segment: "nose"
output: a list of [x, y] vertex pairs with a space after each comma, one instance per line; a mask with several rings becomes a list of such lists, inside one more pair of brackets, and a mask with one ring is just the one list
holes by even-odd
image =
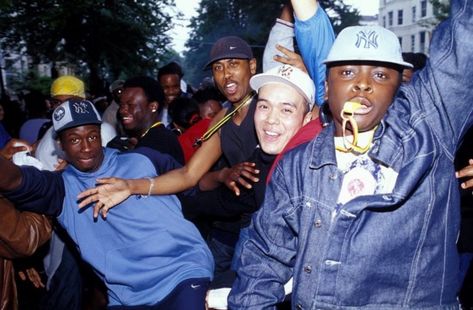
[[81, 143], [81, 152], [89, 152], [91, 148], [91, 141], [90, 141], [87, 139], [83, 139]]
[[231, 69], [227, 66], [224, 66], [223, 71], [224, 69], [224, 76], [225, 78], [229, 78], [230, 77], [232, 73]]
[[276, 109], [272, 109], [268, 112], [266, 122], [269, 124], [277, 124], [279, 121], [279, 114]]
[[356, 92], [364, 92], [371, 93], [373, 90], [371, 83], [369, 79], [369, 78], [364, 77], [360, 77], [356, 82], [353, 87], [353, 90]]
[[127, 108], [125, 104], [120, 104], [119, 107], [119, 113], [120, 115], [124, 115], [127, 111]]

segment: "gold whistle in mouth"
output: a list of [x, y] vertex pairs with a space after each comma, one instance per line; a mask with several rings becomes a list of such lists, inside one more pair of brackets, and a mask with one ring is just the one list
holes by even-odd
[[[343, 152], [351, 152], [353, 151], [357, 153], [362, 154], [369, 150], [373, 138], [372, 136], [367, 145], [363, 146], [358, 145], [358, 136], [359, 132], [357, 123], [354, 117], [356, 111], [362, 108], [362, 104], [358, 102], [350, 101], [346, 101], [340, 114], [342, 120], [342, 124], [343, 146], [337, 146], [336, 149]], [[350, 123], [351, 129], [353, 135], [351, 140], [347, 137], [346, 133], [346, 129], [347, 123]], [[374, 129], [373, 134], [374, 136]]]

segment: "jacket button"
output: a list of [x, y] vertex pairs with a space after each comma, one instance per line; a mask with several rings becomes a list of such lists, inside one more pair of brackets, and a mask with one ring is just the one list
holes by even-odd
[[309, 265], [306, 265], [304, 268], [304, 272], [309, 273], [311, 273], [312, 269], [313, 268]]
[[317, 228], [320, 228], [322, 224], [320, 219], [318, 219], [314, 222], [314, 226]]
[[329, 176], [330, 180], [336, 180], [337, 178], [337, 174], [332, 174]]

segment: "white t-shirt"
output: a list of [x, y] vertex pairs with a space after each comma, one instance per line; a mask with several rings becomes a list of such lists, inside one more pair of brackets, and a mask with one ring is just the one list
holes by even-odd
[[[382, 194], [386, 194], [391, 193], [395, 185], [397, 179], [398, 173], [391, 168], [372, 161], [367, 152], [363, 154], [358, 155], [351, 152], [344, 152], [336, 150], [337, 165], [344, 175], [341, 189], [337, 203], [344, 204], [353, 199], [359, 196], [365, 195]], [[370, 141], [372, 134], [371, 132], [365, 132], [359, 134], [360, 145], [367, 145]], [[343, 146], [343, 137], [335, 137], [335, 146]], [[351, 137], [347, 138], [351, 141]]]

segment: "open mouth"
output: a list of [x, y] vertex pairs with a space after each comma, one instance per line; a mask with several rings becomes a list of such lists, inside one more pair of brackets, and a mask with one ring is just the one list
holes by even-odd
[[237, 89], [237, 84], [233, 82], [229, 83], [225, 85], [225, 90], [228, 94], [232, 95], [236, 93]]
[[360, 97], [358, 97], [350, 100], [350, 101], [357, 102], [361, 104], [361, 107], [355, 110], [353, 114], [356, 115], [365, 115], [369, 113], [373, 109], [373, 105], [372, 104], [368, 99]]

